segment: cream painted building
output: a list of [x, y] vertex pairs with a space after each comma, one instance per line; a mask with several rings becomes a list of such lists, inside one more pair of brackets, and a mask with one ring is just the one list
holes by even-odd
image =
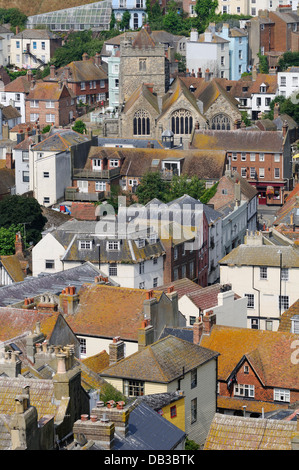
[[171, 392], [182, 390], [185, 396], [185, 431], [188, 437], [200, 445], [203, 445], [216, 409], [217, 371], [217, 361], [218, 353], [172, 336], [168, 336], [140, 350], [136, 353], [102, 371], [101, 376], [117, 389], [129, 397]]
[[[215, 315], [216, 313], [216, 324], [220, 325], [247, 328], [247, 299], [236, 296], [233, 290], [229, 289], [228, 290], [218, 284], [216, 284], [182, 296], [179, 300], [179, 309], [186, 319], [186, 326], [192, 326], [198, 317], [212, 310]], [[204, 306], [205, 308], [200, 308]]]
[[60, 38], [48, 30], [39, 29], [41, 30], [25, 30], [20, 32], [11, 38], [10, 43], [10, 60], [12, 64], [19, 68], [36, 68], [48, 64], [54, 53], [57, 47], [60, 47], [62, 43]]
[[273, 11], [277, 9], [281, 5], [286, 3], [281, 0], [218, 0], [218, 8], [216, 9], [216, 13], [223, 14], [225, 13], [235, 15], [244, 15], [257, 16], [259, 10], [269, 10]]
[[282, 313], [290, 307], [294, 302], [298, 300], [299, 266], [299, 255], [296, 249], [291, 246], [263, 245], [259, 238], [253, 238], [248, 244], [244, 244], [239, 246], [233, 250], [220, 261], [220, 283], [230, 283], [234, 292], [240, 296], [247, 298], [247, 328], [277, 331]]

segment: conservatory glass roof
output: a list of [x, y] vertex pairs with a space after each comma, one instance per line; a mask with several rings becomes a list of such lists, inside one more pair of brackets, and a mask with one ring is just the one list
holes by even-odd
[[37, 27], [42, 25], [53, 31], [67, 31], [72, 30], [77, 31], [89, 29], [104, 30], [108, 30], [110, 23], [112, 7], [112, 0], [103, 0], [103, 1], [81, 5], [81, 6], [54, 11], [28, 17], [27, 26], [28, 29], [34, 29]]

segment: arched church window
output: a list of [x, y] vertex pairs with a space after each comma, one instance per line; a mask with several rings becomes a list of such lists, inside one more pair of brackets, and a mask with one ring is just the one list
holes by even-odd
[[142, 109], [135, 112], [133, 120], [133, 134], [136, 135], [150, 135], [150, 116], [148, 112]]
[[229, 117], [227, 115], [223, 114], [219, 114], [215, 116], [214, 116], [211, 121], [211, 129], [216, 130], [230, 130], [231, 128], [231, 121]]
[[191, 114], [190, 111], [183, 109], [179, 109], [174, 112], [171, 116], [171, 129], [174, 134], [191, 134], [193, 126], [193, 119]]

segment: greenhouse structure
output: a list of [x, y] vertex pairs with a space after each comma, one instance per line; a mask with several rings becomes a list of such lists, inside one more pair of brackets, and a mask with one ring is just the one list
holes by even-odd
[[109, 30], [112, 8], [112, 0], [105, 0], [97, 2], [91, 3], [71, 8], [53, 11], [32, 16], [29, 16], [27, 22], [27, 29], [33, 29], [44, 27], [52, 31], [72, 31], [93, 30]]

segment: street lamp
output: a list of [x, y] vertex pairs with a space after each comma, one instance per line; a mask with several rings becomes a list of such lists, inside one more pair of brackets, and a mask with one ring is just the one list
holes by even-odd
[[281, 283], [282, 271], [281, 273], [282, 269], [282, 251], [280, 250], [279, 249], [277, 253], [279, 254], [280, 258], [280, 286], [279, 303], [279, 315], [281, 318], [281, 305], [282, 301], [281, 296]]

